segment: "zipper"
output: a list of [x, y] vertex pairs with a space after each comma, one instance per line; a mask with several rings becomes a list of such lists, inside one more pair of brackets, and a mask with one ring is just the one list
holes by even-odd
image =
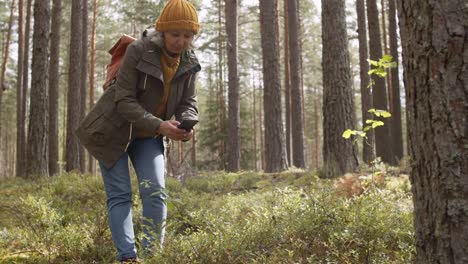
[[145, 74], [144, 86], [143, 90], [147, 90], [146, 89], [147, 78], [148, 74]]

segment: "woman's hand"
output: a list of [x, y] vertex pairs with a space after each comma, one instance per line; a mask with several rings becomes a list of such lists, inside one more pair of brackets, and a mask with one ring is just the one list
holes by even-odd
[[181, 141], [186, 141], [190, 140], [193, 136], [193, 130], [187, 131], [183, 129], [179, 129], [178, 126], [180, 124], [178, 121], [174, 120], [166, 120], [168, 121], [163, 121], [160, 125], [159, 129], [159, 133], [173, 140]]

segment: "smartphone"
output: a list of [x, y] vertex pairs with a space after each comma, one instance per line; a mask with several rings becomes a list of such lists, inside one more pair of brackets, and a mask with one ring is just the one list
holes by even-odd
[[190, 119], [185, 119], [179, 124], [178, 128], [181, 129], [183, 129], [187, 131], [190, 131], [198, 122], [198, 120]]

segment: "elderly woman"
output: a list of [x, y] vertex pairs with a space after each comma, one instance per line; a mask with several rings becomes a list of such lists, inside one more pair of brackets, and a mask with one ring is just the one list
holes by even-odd
[[[118, 259], [122, 262], [137, 262], [137, 256], [132, 218], [132, 194], [128, 163], [129, 157], [135, 169], [139, 184], [139, 190], [143, 208], [143, 252], [150, 255], [158, 241], [161, 246], [164, 238], [164, 224], [167, 214], [165, 184], [165, 170], [163, 136], [175, 140], [190, 140], [193, 134], [193, 130], [177, 128], [182, 119], [198, 120], [195, 90], [195, 75], [202, 68], [190, 47], [195, 34], [199, 31], [198, 17], [194, 6], [185, 0], [169, 0], [155, 24], [155, 29], [145, 31], [142, 38], [131, 43], [128, 47], [115, 81], [111, 84], [92, 110], [81, 123], [76, 133], [82, 143], [99, 162], [105, 187], [110, 228], [113, 240], [118, 252]], [[160, 238], [155, 240], [154, 233]], [[170, 120], [174, 115], [176, 120]]]

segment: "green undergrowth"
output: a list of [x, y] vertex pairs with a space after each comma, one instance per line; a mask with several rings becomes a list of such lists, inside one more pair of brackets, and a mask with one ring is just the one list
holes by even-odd
[[[414, 255], [414, 233], [412, 225], [412, 208], [407, 179], [395, 177], [387, 179], [387, 187], [367, 186], [361, 194], [349, 197], [340, 194], [336, 185], [337, 181], [320, 179], [312, 172], [295, 171], [277, 174], [211, 172], [179, 182], [172, 178], [167, 181], [169, 212], [165, 244], [163, 250], [156, 252], [154, 257], [145, 259], [145, 263], [411, 263]], [[33, 180], [13, 179], [0, 181], [0, 263], [114, 263], [116, 254], [108, 227], [104, 188], [100, 176], [71, 174]], [[132, 176], [134, 192], [134, 221], [139, 243], [141, 235], [141, 204], [139, 200], [134, 176]]]

